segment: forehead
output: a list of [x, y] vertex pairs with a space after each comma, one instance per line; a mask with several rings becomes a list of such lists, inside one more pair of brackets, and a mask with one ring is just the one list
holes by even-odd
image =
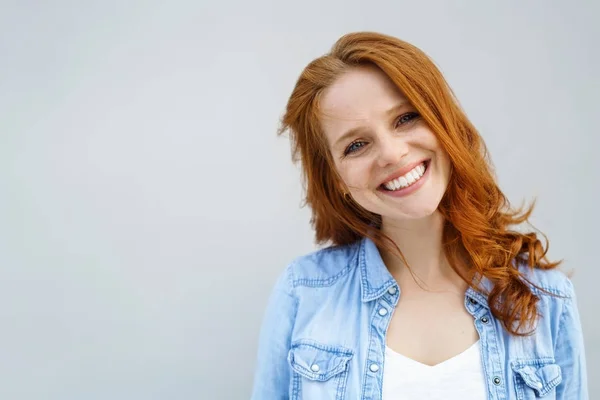
[[337, 79], [331, 86], [324, 91], [320, 103], [320, 114], [323, 127], [328, 138], [341, 134], [340, 130], [350, 128], [383, 117], [386, 111], [402, 102], [406, 101], [405, 97], [384, 72], [374, 66], [362, 66], [351, 68]]

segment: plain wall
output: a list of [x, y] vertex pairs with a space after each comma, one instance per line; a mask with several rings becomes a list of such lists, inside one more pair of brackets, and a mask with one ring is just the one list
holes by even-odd
[[279, 119], [299, 72], [310, 60], [326, 52], [338, 37], [350, 31], [369, 30], [395, 35], [420, 47], [436, 61], [489, 147], [502, 188], [514, 205], [538, 197], [533, 223], [551, 238], [551, 258], [565, 258], [565, 269], [573, 268], [586, 340], [591, 399], [600, 397], [600, 324], [598, 320], [598, 222], [599, 147], [600, 63], [600, 8], [595, 1], [301, 1], [52, 1], [0, 1], [0, 399], [246, 399], [250, 395], [258, 332], [266, 300], [277, 275], [295, 257], [314, 249], [308, 209], [300, 209], [302, 194], [298, 168], [291, 164], [288, 139], [275, 137]]

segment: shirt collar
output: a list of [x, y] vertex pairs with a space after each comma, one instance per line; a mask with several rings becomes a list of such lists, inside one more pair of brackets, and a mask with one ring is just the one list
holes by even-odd
[[[361, 240], [358, 253], [358, 262], [361, 274], [361, 298], [362, 302], [367, 302], [378, 299], [392, 286], [397, 285], [396, 281], [389, 272], [382, 259], [376, 244], [370, 238], [366, 237]], [[466, 290], [466, 296], [489, 309], [487, 297], [484, 293], [489, 293], [492, 287], [492, 283], [484, 276], [475, 279], [473, 284], [480, 289], [476, 290], [470, 287]]]
[[361, 242], [359, 250], [358, 259], [359, 266], [361, 273], [361, 298], [363, 302], [368, 302], [379, 298], [390, 287], [396, 285], [396, 281], [389, 272], [382, 259], [378, 249], [375, 244], [370, 238], [366, 237]]
[[479, 276], [473, 279], [473, 283], [477, 290], [473, 289], [472, 287], [468, 287], [466, 292], [466, 296], [471, 299], [482, 305], [486, 308], [490, 308], [489, 306], [487, 293], [489, 293], [493, 287], [493, 283], [485, 276]]

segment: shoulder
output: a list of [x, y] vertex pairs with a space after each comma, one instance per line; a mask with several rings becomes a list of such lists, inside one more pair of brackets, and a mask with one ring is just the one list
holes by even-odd
[[552, 295], [559, 296], [559, 298], [568, 299], [573, 298], [575, 294], [573, 284], [569, 278], [564, 272], [557, 268], [549, 269], [532, 268], [526, 265], [522, 264], [519, 265], [519, 269], [524, 278], [532, 285], [532, 289], [534, 293], [540, 296], [547, 296]]
[[293, 286], [328, 286], [332, 285], [357, 265], [357, 259], [360, 246], [360, 242], [356, 242], [348, 245], [326, 247], [298, 257], [288, 266], [288, 271], [290, 282]]

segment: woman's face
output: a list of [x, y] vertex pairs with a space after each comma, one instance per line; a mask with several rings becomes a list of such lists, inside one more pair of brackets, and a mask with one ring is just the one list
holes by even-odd
[[403, 221], [428, 217], [436, 211], [448, 185], [451, 165], [448, 156], [433, 133], [414, 108], [382, 70], [372, 66], [362, 66], [350, 69], [323, 93], [321, 104], [321, 123], [337, 170], [353, 199], [366, 210], [382, 216], [382, 221]]

